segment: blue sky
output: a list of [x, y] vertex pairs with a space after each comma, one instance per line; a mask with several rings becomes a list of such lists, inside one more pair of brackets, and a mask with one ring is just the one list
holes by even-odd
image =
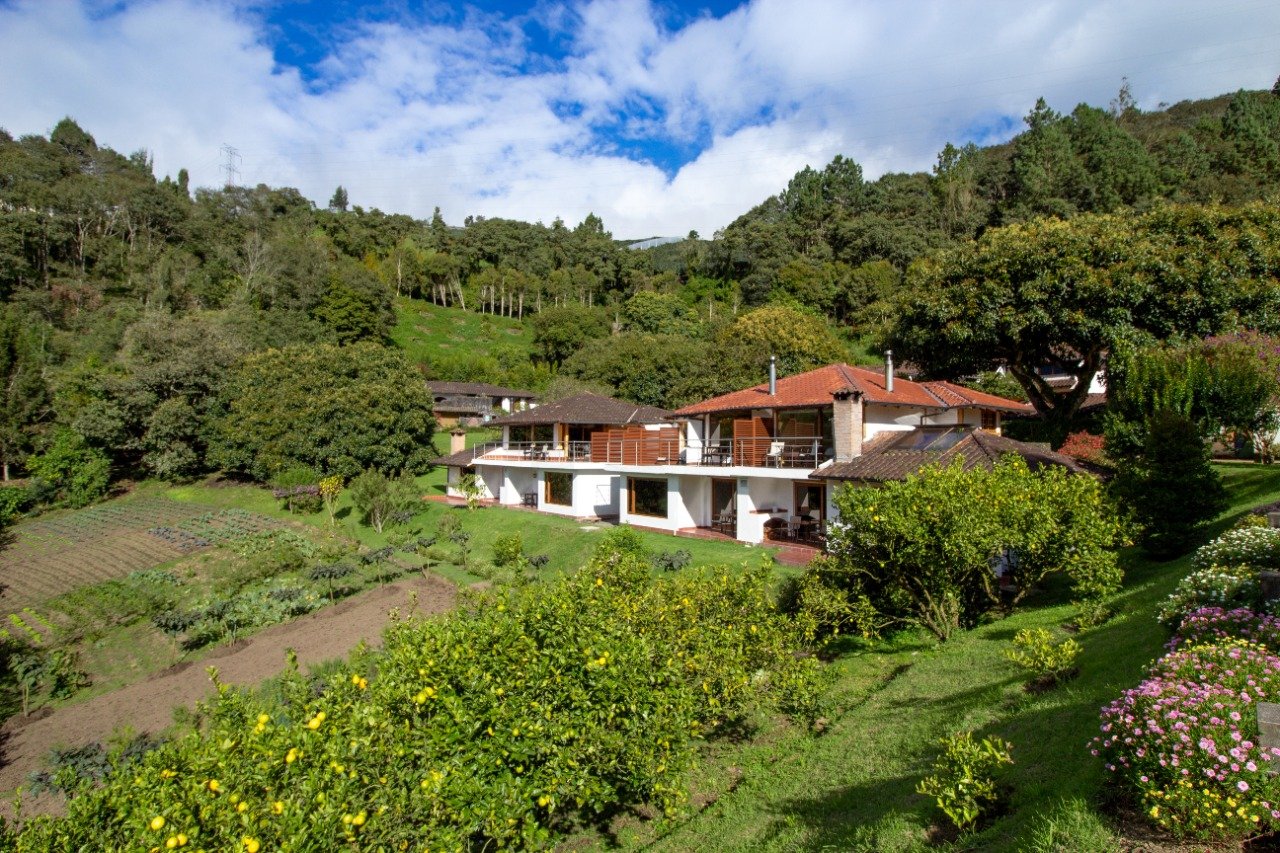
[[711, 233], [781, 188], [795, 171], [842, 154], [859, 162], [869, 178], [891, 171], [928, 169], [945, 143], [999, 142], [1015, 134], [1038, 96], [1064, 112], [1083, 101], [1105, 107], [1127, 77], [1142, 108], [1247, 88], [1269, 88], [1280, 73], [1280, 4], [1270, 0], [764, 0], [678, 3], [653, 0], [543, 0], [533, 3], [404, 0], [0, 0], [0, 126], [15, 134], [47, 133], [64, 114], [74, 117], [101, 142], [124, 152], [148, 148], [161, 176], [187, 167], [198, 187], [222, 184], [222, 144], [238, 149], [241, 182], [295, 186], [321, 205], [341, 183], [355, 204], [425, 217], [438, 205], [451, 224], [473, 214], [575, 223], [594, 211], [617, 237]]

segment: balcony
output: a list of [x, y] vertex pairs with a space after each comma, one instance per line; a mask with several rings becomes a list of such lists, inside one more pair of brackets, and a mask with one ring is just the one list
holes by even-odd
[[639, 432], [619, 437], [616, 430], [593, 432], [591, 441], [575, 441], [557, 446], [550, 442], [511, 442], [506, 445], [492, 443], [473, 448], [473, 458], [486, 461], [592, 463], [638, 466], [694, 465], [720, 467], [747, 467], [813, 470], [826, 459], [827, 447], [820, 439], [808, 437], [762, 437], [742, 438], [719, 442], [684, 441], [666, 430]]

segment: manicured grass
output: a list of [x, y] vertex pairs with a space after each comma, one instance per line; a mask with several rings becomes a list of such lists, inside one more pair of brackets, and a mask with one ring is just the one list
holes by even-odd
[[413, 362], [437, 364], [466, 357], [470, 354], [481, 353], [499, 360], [505, 352], [517, 359], [527, 360], [532, 347], [532, 334], [523, 321], [451, 308], [444, 308], [418, 299], [400, 298], [395, 303], [397, 321], [391, 335], [393, 341]]
[[[608, 843], [579, 838], [585, 849], [652, 847], [657, 850], [833, 850], [895, 851], [929, 848], [930, 829], [946, 822], [930, 801], [914, 792], [918, 780], [929, 771], [940, 736], [969, 728], [980, 736], [996, 734], [1014, 743], [1015, 765], [1006, 778], [1010, 791], [1008, 811], [963, 845], [962, 849], [1100, 851], [1117, 844], [1112, 818], [1100, 811], [1106, 773], [1086, 745], [1098, 729], [1098, 709], [1140, 680], [1147, 665], [1159, 655], [1168, 634], [1154, 621], [1154, 608], [1190, 569], [1189, 557], [1156, 564], [1132, 550], [1125, 553], [1127, 580], [1114, 620], [1075, 636], [1083, 647], [1078, 678], [1038, 696], [1024, 691], [1024, 676], [1002, 656], [1016, 630], [1043, 626], [1060, 634], [1073, 613], [1070, 605], [1047, 596], [1010, 616], [938, 645], [922, 636], [906, 634], [879, 645], [849, 644], [832, 663], [826, 728], [818, 737], [769, 720], [747, 744], [709, 748], [707, 765], [693, 781], [698, 801], [715, 801], [663, 834], [637, 818], [619, 818], [611, 828]], [[1280, 498], [1280, 468], [1228, 463], [1220, 466], [1234, 502], [1212, 531], [1216, 535], [1249, 507]]]

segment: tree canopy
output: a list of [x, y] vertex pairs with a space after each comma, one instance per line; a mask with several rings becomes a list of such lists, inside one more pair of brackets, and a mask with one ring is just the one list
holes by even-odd
[[297, 346], [251, 354], [236, 367], [222, 394], [226, 412], [214, 424], [213, 458], [227, 470], [244, 472], [264, 483], [277, 473], [294, 466], [306, 466], [322, 473], [353, 477], [370, 468], [385, 473], [421, 473], [429, 463], [434, 425], [431, 398], [421, 378], [400, 352], [366, 342], [348, 346]]
[[[1176, 336], [1205, 337], [1244, 322], [1259, 328], [1274, 329], [1280, 316], [1280, 213], [1264, 205], [1252, 205], [1237, 209], [1188, 206], [1163, 207], [1141, 216], [1083, 214], [1070, 220], [1044, 219], [990, 230], [977, 241], [914, 265], [899, 302], [897, 320], [890, 337], [895, 352], [935, 375], [957, 376], [1004, 365], [1022, 385], [1035, 409], [1056, 424], [1065, 424], [1084, 401], [1092, 375], [1103, 366], [1107, 352], [1126, 341], [1163, 340]], [[1060, 395], [1037, 372], [1055, 363], [1077, 378], [1075, 388]]]

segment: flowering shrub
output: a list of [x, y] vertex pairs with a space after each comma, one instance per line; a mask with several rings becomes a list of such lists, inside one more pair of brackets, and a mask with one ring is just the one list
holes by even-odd
[[1280, 568], [1280, 530], [1267, 527], [1248, 526], [1229, 530], [1213, 541], [1201, 547], [1196, 551], [1192, 561], [1197, 568], [1207, 568], [1213, 566], [1249, 566], [1255, 569], [1268, 568]]
[[1280, 780], [1269, 772], [1280, 764], [1280, 749], [1264, 750], [1258, 743], [1256, 702], [1280, 696], [1280, 659], [1260, 646], [1237, 640], [1228, 644], [1192, 646], [1165, 656], [1154, 664], [1147, 680], [1102, 709], [1102, 733], [1091, 741], [1094, 754], [1104, 755], [1107, 769], [1120, 777], [1138, 793], [1145, 811], [1155, 823], [1176, 835], [1203, 838], [1240, 838], [1280, 827]]
[[701, 740], [739, 722], [756, 708], [789, 702], [797, 713], [813, 714], [815, 660], [794, 657], [794, 629], [771, 605], [767, 570], [707, 570], [651, 579], [647, 560], [603, 554], [577, 575], [526, 587], [493, 589], [444, 617], [396, 622], [387, 630], [383, 652], [357, 655], [318, 691], [296, 672], [286, 678], [278, 701], [221, 688], [201, 730], [169, 743], [68, 801], [66, 818], [38, 817], [26, 824], [16, 846], [20, 851], [193, 849], [222, 850], [447, 849], [544, 848], [562, 828], [627, 803], [648, 802], [673, 815], [687, 797], [683, 786]]
[[1157, 612], [1158, 619], [1170, 628], [1177, 629], [1185, 616], [1204, 607], [1232, 608], [1257, 606], [1260, 592], [1256, 571], [1247, 566], [1213, 565], [1193, 572], [1181, 581], [1165, 603], [1161, 605]]
[[1248, 608], [1237, 608], [1229, 611], [1219, 607], [1205, 607], [1192, 612], [1184, 618], [1176, 635], [1169, 641], [1168, 648], [1172, 651], [1182, 647], [1223, 641], [1238, 638], [1263, 646], [1275, 653], [1280, 653], [1280, 619], [1270, 615], [1258, 613]]
[[1101, 435], [1092, 434], [1086, 431], [1079, 431], [1068, 435], [1058, 452], [1075, 460], [1102, 465], [1110, 463], [1105, 451], [1105, 438]]

